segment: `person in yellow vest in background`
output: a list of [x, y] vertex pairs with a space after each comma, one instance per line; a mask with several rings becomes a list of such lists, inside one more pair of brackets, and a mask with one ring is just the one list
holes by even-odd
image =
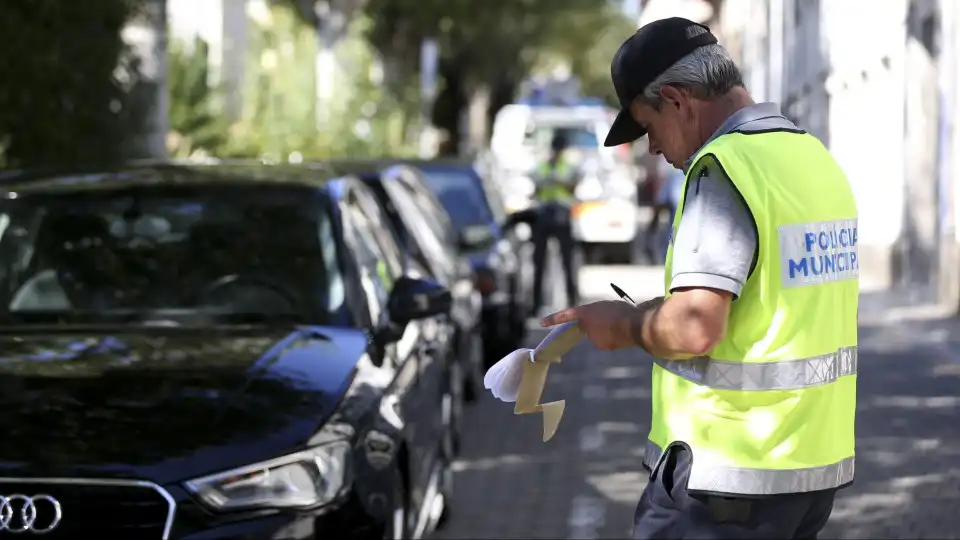
[[651, 474], [635, 513], [634, 538], [816, 538], [830, 517], [836, 492], [854, 481], [856, 387], [858, 358], [858, 254], [857, 207], [847, 177], [821, 142], [784, 117], [774, 103], [754, 103], [744, 86], [741, 72], [707, 27], [678, 17], [646, 24], [623, 44], [612, 61], [612, 78], [622, 108], [604, 144], [617, 146], [647, 135], [650, 149], [687, 173], [666, 259], [664, 296], [643, 302], [601, 301], [568, 309], [544, 318], [544, 327], [575, 320], [595, 346], [605, 351], [638, 346], [653, 355], [651, 425], [643, 461]]
[[548, 242], [552, 238], [556, 239], [559, 246], [564, 277], [567, 305], [576, 305], [578, 298], [577, 277], [574, 270], [575, 243], [572, 232], [571, 212], [575, 199], [573, 193], [579, 177], [576, 167], [570, 163], [566, 155], [568, 144], [566, 133], [562, 130], [556, 130], [551, 141], [551, 151], [548, 159], [539, 166], [535, 175], [536, 188], [534, 196], [537, 206], [533, 233], [534, 249], [534, 296], [533, 309], [536, 314], [543, 306], [543, 281], [547, 265]]
[[568, 145], [566, 134], [561, 129], [554, 133], [551, 142], [551, 151], [547, 160], [540, 164], [534, 176], [536, 187], [534, 195], [536, 203], [536, 217], [533, 229], [534, 255], [534, 290], [533, 309], [536, 314], [543, 305], [543, 280], [547, 265], [547, 253], [550, 238], [555, 238], [559, 245], [568, 305], [574, 305], [578, 302], [577, 277], [574, 271], [574, 258], [575, 244], [572, 233], [571, 210], [575, 200], [573, 193], [579, 176], [575, 166], [570, 163], [565, 155]]

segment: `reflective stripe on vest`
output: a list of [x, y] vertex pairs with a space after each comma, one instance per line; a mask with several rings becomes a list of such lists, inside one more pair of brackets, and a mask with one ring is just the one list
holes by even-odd
[[857, 374], [858, 354], [858, 347], [841, 347], [837, 352], [802, 359], [757, 363], [732, 362], [704, 357], [673, 361], [657, 359], [656, 363], [669, 372], [693, 383], [715, 389], [751, 391], [766, 390], [784, 390], [799, 389], [832, 383], [842, 376]]
[[[651, 429], [644, 464], [653, 469], [664, 448], [679, 443], [691, 449], [692, 463], [687, 487], [691, 490], [728, 494], [767, 495], [837, 488], [852, 481], [854, 472], [854, 428], [858, 359], [857, 336], [858, 266], [856, 206], [851, 189], [842, 171], [820, 142], [808, 134], [786, 132], [734, 133], [720, 136], [700, 150], [685, 182], [698, 177], [707, 159], [724, 171], [736, 186], [753, 215], [758, 237], [757, 261], [738, 298], [732, 303], [726, 334], [708, 356], [686, 360], [658, 360], [653, 368]], [[668, 250], [664, 279], [669, 297], [673, 251], [672, 243]], [[673, 228], [680, 223], [686, 191], [684, 187]]]
[[[695, 460], [691, 464], [690, 478], [698, 490], [713, 492], [729, 492], [729, 486], [737, 486], [737, 494], [768, 495], [826, 490], [853, 482], [855, 470], [855, 457], [849, 457], [828, 465], [802, 469], [778, 470], [762, 470], [738, 468], [721, 465], [714, 465]], [[655, 443], [648, 440], [646, 444], [643, 462], [654, 471], [663, 454], [663, 450]]]

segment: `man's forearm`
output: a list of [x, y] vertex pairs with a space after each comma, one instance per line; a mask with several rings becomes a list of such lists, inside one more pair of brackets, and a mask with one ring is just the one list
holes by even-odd
[[640, 305], [631, 322], [631, 335], [636, 345], [644, 349], [654, 357], [665, 359], [686, 359], [703, 353], [691, 351], [681, 318], [671, 308], [670, 302], [662, 297], [658, 297]]

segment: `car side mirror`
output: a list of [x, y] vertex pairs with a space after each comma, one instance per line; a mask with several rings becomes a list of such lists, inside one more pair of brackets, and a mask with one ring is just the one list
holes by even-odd
[[388, 300], [388, 307], [391, 322], [399, 326], [403, 326], [412, 321], [450, 313], [453, 304], [451, 291], [435, 281], [427, 279], [402, 276], [395, 283]]

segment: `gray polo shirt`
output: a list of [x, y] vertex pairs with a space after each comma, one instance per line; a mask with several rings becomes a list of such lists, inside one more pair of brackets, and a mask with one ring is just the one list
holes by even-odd
[[[673, 263], [670, 289], [689, 287], [704, 287], [728, 291], [738, 296], [755, 265], [758, 251], [758, 238], [756, 224], [752, 214], [734, 184], [721, 168], [709, 156], [701, 160], [702, 167], [696, 178], [691, 178], [687, 185], [685, 200], [679, 225], [673, 237]], [[745, 133], [778, 129], [798, 130], [797, 126], [782, 116], [778, 105], [771, 103], [760, 103], [743, 108], [731, 116], [708, 140], [706, 144], [722, 135], [736, 131]], [[685, 165], [686, 171], [694, 164], [689, 160]]]

